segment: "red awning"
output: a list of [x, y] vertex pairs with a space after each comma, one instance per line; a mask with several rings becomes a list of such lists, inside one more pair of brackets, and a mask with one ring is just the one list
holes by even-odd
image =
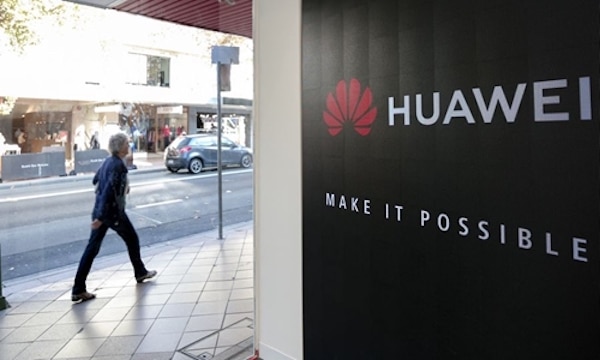
[[179, 24], [243, 36], [252, 38], [252, 0], [115, 0], [69, 0], [77, 3], [116, 10], [149, 17]]

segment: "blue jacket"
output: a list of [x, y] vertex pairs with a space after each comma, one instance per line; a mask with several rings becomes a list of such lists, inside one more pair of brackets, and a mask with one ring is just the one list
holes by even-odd
[[118, 221], [125, 211], [125, 201], [128, 187], [127, 176], [128, 170], [121, 158], [115, 155], [113, 155], [105, 159], [103, 163], [96, 173], [93, 179], [93, 184], [96, 185], [96, 195], [94, 207], [92, 214], [92, 219], [97, 219], [103, 222], [114, 223]]

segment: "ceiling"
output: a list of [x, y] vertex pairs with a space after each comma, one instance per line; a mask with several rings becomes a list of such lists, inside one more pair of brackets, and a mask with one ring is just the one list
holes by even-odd
[[252, 0], [68, 0], [76, 3], [98, 7], [111, 9], [149, 17], [179, 24], [252, 38]]

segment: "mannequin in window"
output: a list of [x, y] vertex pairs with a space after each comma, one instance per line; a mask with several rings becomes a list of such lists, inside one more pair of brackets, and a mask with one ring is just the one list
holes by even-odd
[[91, 138], [90, 143], [90, 148], [93, 149], [98, 149], [100, 148], [99, 137], [98, 131], [95, 131]]
[[27, 138], [27, 134], [25, 131], [21, 131], [18, 136], [18, 144], [21, 149], [21, 152], [27, 152], [25, 148], [26, 146]]
[[165, 149], [167, 148], [170, 142], [171, 132], [169, 127], [168, 124], [165, 124], [162, 132], [163, 140], [163, 145]]

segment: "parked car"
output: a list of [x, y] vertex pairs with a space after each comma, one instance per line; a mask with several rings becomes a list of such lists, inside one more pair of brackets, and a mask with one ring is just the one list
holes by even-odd
[[[181, 136], [177, 137], [164, 151], [164, 163], [167, 169], [172, 172], [176, 172], [182, 169], [187, 169], [190, 173], [197, 174], [205, 169], [217, 167], [218, 139], [217, 134], [207, 133], [200, 133]], [[223, 166], [239, 166], [245, 168], [249, 168], [252, 164], [253, 157], [251, 149], [237, 144], [225, 136], [221, 136], [221, 161]]]

